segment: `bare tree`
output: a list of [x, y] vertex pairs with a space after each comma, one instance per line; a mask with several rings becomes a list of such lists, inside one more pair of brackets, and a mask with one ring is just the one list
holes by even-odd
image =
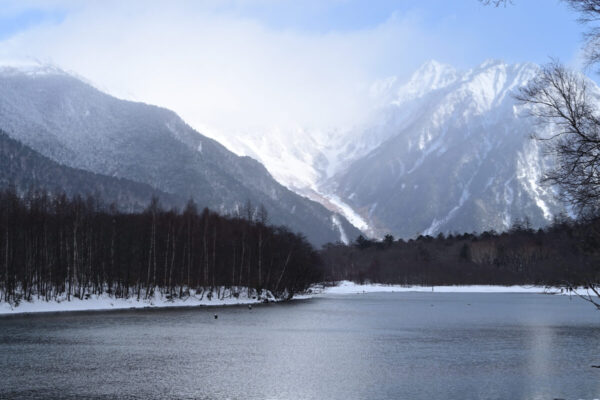
[[[579, 249], [593, 259], [597, 270], [599, 265], [598, 248], [600, 241], [600, 232], [597, 228], [600, 211], [600, 113], [597, 107], [597, 98], [588, 86], [586, 77], [553, 61], [542, 67], [536, 77], [518, 92], [516, 97], [521, 103], [530, 105], [530, 113], [539, 119], [542, 123], [553, 127], [553, 133], [548, 137], [533, 136], [547, 143], [547, 148], [555, 156], [556, 166], [545, 174], [543, 182], [558, 187], [562, 198], [575, 207], [581, 219], [587, 220], [588, 231], [579, 243]], [[585, 294], [575, 291], [579, 296], [593, 304], [600, 310], [600, 280], [597, 272], [587, 280]], [[565, 282], [564, 286], [570, 291], [574, 289], [572, 282]], [[589, 245], [590, 239], [595, 245]]]
[[600, 20], [600, 0], [563, 0], [575, 11], [579, 13], [578, 21], [582, 24], [587, 26], [588, 30], [584, 34], [584, 38], [585, 42], [584, 47], [584, 56], [588, 67], [597, 65], [600, 61], [600, 26], [596, 26]]
[[491, 5], [495, 7], [499, 7], [501, 6], [506, 7], [506, 5], [511, 4], [512, 4], [512, 0], [478, 0], [484, 5]]
[[574, 206], [581, 216], [595, 215], [600, 208], [600, 121], [599, 114], [588, 88], [587, 79], [582, 75], [567, 69], [554, 61], [542, 67], [536, 77], [529, 81], [528, 85], [521, 89], [515, 97], [522, 103], [530, 105], [530, 113], [542, 123], [555, 127], [552, 136], [547, 137], [533, 136], [539, 140], [544, 141], [548, 144], [547, 149], [554, 154], [557, 163], [554, 169], [546, 173], [544, 183], [558, 186], [564, 199]]
[[[541, 68], [536, 76], [516, 96], [519, 101], [530, 106], [529, 110], [542, 124], [551, 125], [555, 132], [549, 137], [533, 136], [547, 143], [549, 151], [555, 155], [556, 166], [545, 174], [544, 182], [559, 187], [562, 197], [575, 207], [580, 217], [587, 219], [589, 231], [580, 246], [581, 250], [594, 259], [597, 272], [600, 260], [598, 256], [600, 243], [600, 230], [596, 229], [600, 212], [600, 111], [597, 107], [599, 94], [588, 87], [588, 79], [581, 74], [566, 68], [554, 60]], [[579, 14], [578, 21], [587, 27], [584, 37], [585, 58], [588, 67], [599, 65], [600, 59], [600, 0], [562, 0]], [[586, 295], [581, 296], [600, 309], [600, 279], [597, 273], [588, 280]], [[505, 6], [512, 0], [480, 0], [484, 5]], [[588, 246], [590, 238], [594, 245]], [[569, 290], [573, 285], [566, 284]]]

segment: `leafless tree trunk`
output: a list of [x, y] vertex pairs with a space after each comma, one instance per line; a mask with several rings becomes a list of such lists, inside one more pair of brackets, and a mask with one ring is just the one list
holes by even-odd
[[[591, 221], [599, 215], [600, 211], [600, 114], [596, 106], [599, 95], [590, 93], [587, 84], [587, 77], [567, 69], [555, 61], [543, 66], [537, 76], [529, 82], [527, 86], [521, 89], [516, 97], [523, 105], [528, 105], [530, 114], [544, 125], [553, 127], [552, 136], [542, 137], [534, 134], [533, 137], [544, 142], [549, 153], [553, 155], [556, 163], [555, 167], [546, 173], [543, 180], [546, 184], [555, 185], [560, 189], [562, 198], [576, 208], [580, 218]], [[597, 293], [600, 282], [590, 281], [587, 285], [593, 293]], [[588, 295], [587, 298], [600, 308], [600, 302]], [[600, 240], [600, 231], [594, 233]], [[582, 250], [595, 253], [595, 249]]]

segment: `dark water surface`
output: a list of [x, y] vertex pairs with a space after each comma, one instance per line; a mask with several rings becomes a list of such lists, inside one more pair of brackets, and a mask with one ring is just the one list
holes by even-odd
[[0, 398], [45, 399], [49, 398], [138, 399], [461, 399], [600, 399], [600, 370], [590, 366], [600, 364], [600, 313], [584, 301], [561, 296], [513, 294], [388, 293], [338, 296], [254, 307], [251, 311], [246, 307], [201, 308], [73, 313], [0, 317]]

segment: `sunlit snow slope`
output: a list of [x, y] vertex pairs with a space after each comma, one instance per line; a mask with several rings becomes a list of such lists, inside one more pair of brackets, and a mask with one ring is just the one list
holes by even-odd
[[527, 117], [523, 106], [516, 103], [513, 94], [531, 79], [538, 67], [532, 64], [509, 65], [500, 61], [490, 60], [468, 71], [459, 71], [449, 66], [433, 61], [426, 63], [405, 83], [392, 77], [373, 86], [373, 103], [377, 104], [368, 120], [359, 126], [334, 129], [298, 129], [294, 131], [273, 131], [222, 138], [226, 145], [240, 154], [247, 154], [260, 160], [279, 181], [288, 187], [321, 202], [327, 207], [343, 213], [354, 225], [375, 237], [389, 232], [404, 237], [443, 232], [464, 232], [507, 229], [516, 219], [528, 217], [533, 226], [542, 226], [563, 209], [550, 189], [539, 184], [539, 178], [550, 162], [543, 154], [540, 144], [530, 140], [533, 129], [542, 129]]

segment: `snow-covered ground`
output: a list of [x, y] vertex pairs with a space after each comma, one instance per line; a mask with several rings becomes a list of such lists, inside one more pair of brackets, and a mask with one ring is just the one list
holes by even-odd
[[363, 293], [386, 292], [429, 292], [452, 293], [561, 293], [560, 289], [550, 289], [540, 286], [507, 286], [485, 285], [451, 286], [410, 286], [394, 285], [372, 284], [359, 284], [349, 281], [340, 281], [337, 286], [325, 287], [313, 287], [312, 292], [319, 295], [328, 295], [351, 294]]
[[[41, 299], [34, 298], [31, 302], [23, 301], [17, 306], [12, 305], [5, 302], [0, 302], [0, 315], [46, 312], [81, 311], [174, 307], [242, 305], [261, 303], [266, 299], [271, 302], [277, 301], [270, 292], [265, 291], [258, 297], [255, 292], [248, 296], [247, 288], [235, 288], [233, 289], [221, 289], [219, 294], [216, 288], [209, 297], [206, 291], [203, 296], [191, 289], [190, 295], [182, 298], [167, 299], [158, 292], [150, 299], [143, 298], [138, 301], [135, 296], [127, 299], [115, 298], [105, 294], [99, 296], [93, 295], [88, 299], [83, 300], [73, 297], [68, 302], [65, 296], [61, 297], [58, 301], [54, 300], [48, 302]], [[560, 289], [537, 286], [507, 286], [485, 285], [455, 286], [413, 286], [370, 284], [359, 284], [349, 281], [340, 281], [337, 286], [329, 286], [315, 285], [305, 294], [294, 295], [294, 299], [307, 299], [330, 295], [345, 295], [384, 292], [417, 292], [452, 293], [501, 293], [570, 294]], [[585, 289], [577, 289], [581, 293], [586, 293]], [[238, 297], [233, 296], [233, 292], [238, 293]]]
[[[73, 297], [68, 301], [64, 295], [59, 300], [47, 301], [35, 298], [31, 302], [23, 301], [16, 306], [0, 301], [0, 314], [13, 314], [47, 312], [101, 310], [141, 308], [176, 307], [199, 306], [217, 306], [261, 303], [266, 299], [270, 301], [277, 301], [270, 292], [264, 290], [260, 297], [252, 292], [249, 298], [247, 288], [238, 288], [233, 290], [227, 289], [221, 289], [220, 297], [216, 288], [209, 297], [206, 291], [203, 296], [191, 289], [190, 295], [182, 298], [175, 298], [170, 300], [163, 296], [157, 291], [152, 298], [138, 300], [135, 296], [127, 299], [121, 298], [115, 298], [106, 294], [97, 296], [93, 295], [88, 299], [83, 300]], [[234, 291], [238, 293], [238, 297], [233, 296]]]

